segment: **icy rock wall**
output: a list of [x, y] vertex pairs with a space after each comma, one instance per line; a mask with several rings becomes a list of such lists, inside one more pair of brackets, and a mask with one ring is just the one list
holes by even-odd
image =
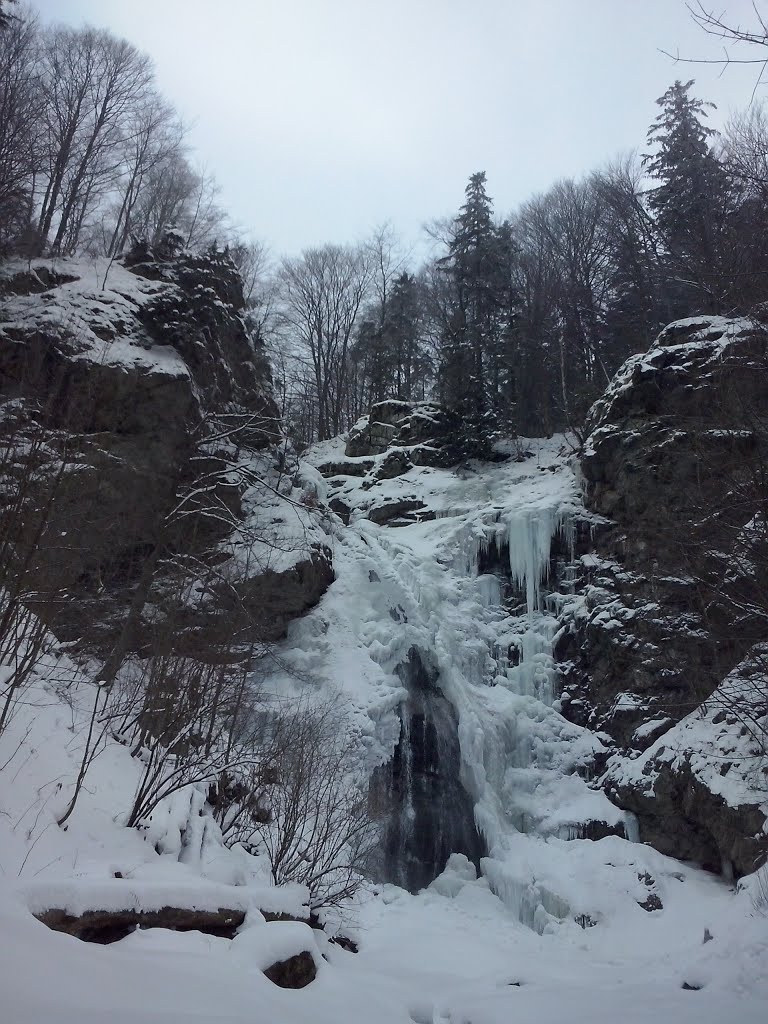
[[372, 799], [387, 815], [380, 861], [377, 866], [380, 877], [415, 892], [426, 886], [441, 873], [451, 853], [462, 853], [478, 867], [484, 850], [475, 825], [472, 801], [460, 781], [461, 759], [455, 710], [438, 688], [436, 672], [427, 666], [425, 656], [413, 647], [407, 660], [397, 671], [409, 696], [399, 707], [400, 735], [392, 760], [375, 771], [372, 783]]

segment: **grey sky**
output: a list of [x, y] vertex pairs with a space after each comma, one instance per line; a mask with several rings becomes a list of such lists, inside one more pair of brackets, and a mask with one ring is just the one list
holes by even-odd
[[[388, 218], [410, 243], [417, 241], [422, 222], [457, 211], [469, 173], [484, 168], [497, 211], [502, 214], [559, 178], [578, 175], [631, 148], [643, 148], [646, 129], [657, 112], [654, 101], [675, 78], [696, 77], [696, 94], [719, 104], [711, 122], [717, 127], [731, 110], [748, 104], [757, 70], [732, 66], [721, 77], [715, 67], [675, 65], [658, 51], [662, 48], [696, 56], [717, 56], [718, 45], [693, 24], [682, 0], [99, 0], [97, 0], [33, 0], [43, 19], [78, 25], [86, 21], [126, 37], [153, 56], [161, 89], [193, 126], [191, 138], [199, 159], [219, 178], [223, 204], [243, 230], [266, 241], [275, 252], [291, 252], [326, 241], [354, 241]], [[751, 21], [751, 0], [716, 0], [734, 20]]]

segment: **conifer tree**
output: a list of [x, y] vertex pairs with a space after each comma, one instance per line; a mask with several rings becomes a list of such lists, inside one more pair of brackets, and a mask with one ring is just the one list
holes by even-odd
[[706, 311], [719, 313], [723, 300], [723, 279], [718, 273], [719, 259], [718, 249], [725, 229], [728, 190], [726, 175], [710, 147], [710, 139], [717, 133], [702, 122], [714, 105], [689, 96], [692, 80], [685, 83], [677, 81], [656, 102], [662, 109], [648, 132], [647, 141], [656, 147], [656, 152], [645, 156], [645, 168], [659, 183], [649, 194], [648, 205], [655, 218], [666, 251], [673, 305], [681, 315], [696, 312], [695, 305], [704, 306]]
[[424, 378], [428, 366], [422, 339], [422, 311], [418, 283], [411, 273], [403, 272], [395, 281], [388, 301], [383, 330], [384, 341], [391, 360], [391, 388], [398, 399], [409, 400], [419, 396], [418, 377]]
[[508, 225], [498, 229], [494, 222], [492, 202], [485, 189], [486, 177], [484, 171], [471, 175], [465, 191], [465, 202], [454, 222], [447, 255], [438, 263], [451, 280], [452, 303], [440, 340], [440, 390], [443, 400], [458, 412], [466, 422], [470, 446], [480, 451], [486, 448], [497, 427], [506, 382], [505, 337], [510, 318], [510, 263], [512, 251], [511, 232]]

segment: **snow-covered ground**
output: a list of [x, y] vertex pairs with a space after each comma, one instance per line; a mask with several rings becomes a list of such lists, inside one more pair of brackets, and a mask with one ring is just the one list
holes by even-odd
[[[301, 918], [301, 891], [271, 891], [261, 859], [223, 848], [196, 789], [176, 795], [144, 834], [122, 827], [141, 768], [120, 743], [108, 741], [89, 771], [84, 792], [64, 831], [55, 824], [71, 793], [93, 694], [66, 656], [53, 653], [0, 742], [0, 1018], [4, 1024], [239, 1022], [414, 1024], [506, 1024], [510, 1021], [676, 1022], [763, 1024], [768, 1004], [768, 907], [760, 914], [758, 884], [753, 877], [735, 891], [721, 880], [614, 835], [595, 842], [570, 838], [586, 820], [620, 821], [623, 816], [574, 772], [600, 741], [560, 718], [552, 682], [553, 599], [544, 599], [550, 542], [579, 510], [578, 482], [558, 439], [532, 445], [525, 461], [450, 470], [416, 469], [369, 492], [353, 477], [343, 486], [352, 509], [349, 526], [330, 524], [337, 579], [316, 609], [292, 625], [279, 662], [261, 682], [283, 692], [341, 693], [349, 710], [349, 742], [367, 769], [390, 758], [398, 737], [397, 705], [405, 695], [396, 670], [414, 646], [432, 658], [442, 689], [457, 710], [463, 776], [489, 851], [479, 880], [469, 862], [456, 856], [429, 889], [415, 896], [389, 885], [370, 886], [347, 912], [344, 930], [360, 943], [357, 955], [332, 944], [300, 921], [266, 923], [257, 908], [291, 911]], [[28, 912], [54, 905], [79, 911], [104, 904], [153, 907], [165, 899], [192, 907], [238, 906], [249, 913], [235, 940], [150, 929], [101, 947], [47, 929]], [[510, 574], [520, 587], [521, 615], [511, 619], [500, 605], [501, 584], [493, 574], [477, 576], [478, 559], [493, 537], [509, 546]], [[309, 949], [318, 967], [318, 979], [300, 992], [278, 989], [261, 974], [269, 961]], [[416, 494], [436, 518], [395, 528], [378, 527], [365, 517], [370, 502]], [[303, 486], [324, 492], [327, 484], [308, 466]], [[328, 447], [312, 457], [316, 464], [339, 452]], [[197, 830], [188, 828], [190, 806], [199, 809]], [[662, 909], [642, 909], [650, 895]]]

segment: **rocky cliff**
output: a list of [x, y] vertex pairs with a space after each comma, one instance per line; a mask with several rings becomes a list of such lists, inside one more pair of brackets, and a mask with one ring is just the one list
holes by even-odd
[[[302, 470], [283, 444], [264, 351], [248, 330], [239, 278], [225, 253], [193, 255], [170, 245], [158, 251], [136, 250], [121, 262], [42, 261], [4, 267], [0, 281], [0, 478], [7, 500], [0, 516], [0, 543], [16, 552], [9, 564], [25, 599], [75, 653], [107, 659], [111, 653], [173, 651], [213, 663], [243, 659], [284, 636], [290, 623], [315, 606], [333, 578], [328, 539], [338, 541], [355, 596], [330, 624], [323, 609], [298, 625], [280, 656], [300, 674], [311, 671], [337, 683], [339, 650], [347, 650], [355, 679], [368, 675], [386, 696], [368, 741], [395, 793], [424, 761], [429, 786], [462, 780], [453, 802], [465, 852], [477, 860], [502, 827], [559, 838], [629, 835], [636, 816], [640, 838], [664, 852], [741, 875], [766, 856], [766, 642], [768, 638], [766, 480], [768, 385], [767, 334], [752, 322], [708, 318], [683, 321], [665, 330], [648, 353], [629, 359], [591, 412], [587, 444], [578, 463], [564, 443], [513, 441], [496, 447], [498, 465], [456, 460], [456, 417], [436, 404], [381, 403], [341, 442], [318, 446]], [[416, 647], [434, 661], [439, 715], [402, 705], [404, 667]], [[441, 753], [439, 771], [420, 748], [402, 746], [403, 722], [441, 721], [432, 749]], [[493, 877], [495, 889], [519, 903], [522, 884], [506, 860]], [[563, 909], [545, 885], [535, 898], [551, 917]], [[390, 846], [412, 848], [406, 830], [392, 830]], [[442, 860], [443, 821], [428, 826]], [[338, 649], [324, 636], [338, 626]]]
[[[3, 539], [15, 548], [24, 592], [59, 638], [101, 658], [117, 644], [139, 650], [151, 643], [177, 647], [201, 657], [228, 658], [239, 628], [261, 643], [281, 636], [288, 621], [316, 602], [332, 578], [329, 554], [311, 520], [302, 506], [303, 492], [283, 442], [264, 347], [248, 328], [240, 277], [226, 253], [191, 254], [170, 238], [155, 251], [139, 247], [119, 262], [41, 261], [4, 267], [0, 281], [0, 396], [3, 485], [9, 500], [3, 521]], [[135, 622], [126, 636], [132, 608]], [[226, 620], [226, 644], [219, 626]]]
[[768, 426], [768, 334], [755, 322], [707, 317], [681, 321], [665, 329], [647, 353], [630, 358], [590, 413], [587, 442], [581, 461], [587, 508], [600, 516], [589, 557], [582, 559], [582, 602], [574, 611], [557, 645], [564, 678], [564, 710], [572, 719], [609, 735], [618, 751], [604, 781], [612, 798], [638, 815], [641, 837], [663, 851], [740, 874], [751, 872], [766, 854], [765, 809], [759, 810], [766, 787], [766, 719], [768, 699], [762, 641], [768, 637], [768, 604], [765, 599]]

